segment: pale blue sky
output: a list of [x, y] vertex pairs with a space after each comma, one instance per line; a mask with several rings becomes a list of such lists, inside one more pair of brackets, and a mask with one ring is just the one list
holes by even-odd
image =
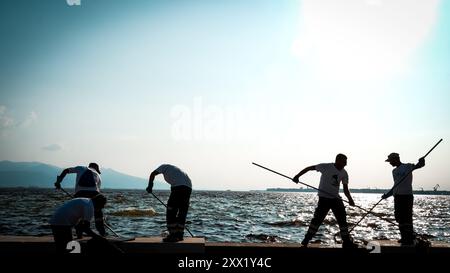
[[[166, 162], [178, 165], [189, 173], [196, 189], [263, 189], [269, 187], [291, 187], [290, 183], [250, 165], [253, 160], [294, 176], [303, 167], [333, 160], [337, 152], [348, 154], [351, 187], [389, 187], [391, 183], [391, 167], [383, 161], [389, 152], [398, 151], [405, 161], [412, 162], [422, 155], [441, 137], [445, 141], [428, 159], [426, 168], [417, 172], [414, 187], [432, 188], [438, 182], [442, 188], [450, 189], [450, 150], [447, 142], [450, 135], [450, 1], [365, 0], [327, 1], [129, 1], [81, 0], [81, 6], [68, 6], [64, 0], [47, 1], [1, 1], [0, 6], [0, 131], [0, 160], [39, 161], [64, 167], [96, 161], [102, 166], [143, 177], [159, 164]], [[318, 174], [307, 174], [303, 181], [317, 185]]]

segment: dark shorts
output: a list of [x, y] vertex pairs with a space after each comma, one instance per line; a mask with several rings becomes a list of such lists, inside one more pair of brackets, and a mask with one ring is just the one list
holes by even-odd
[[76, 192], [74, 196], [74, 198], [82, 198], [80, 197], [88, 198], [92, 198], [100, 193], [96, 191], [81, 190], [77, 192]]

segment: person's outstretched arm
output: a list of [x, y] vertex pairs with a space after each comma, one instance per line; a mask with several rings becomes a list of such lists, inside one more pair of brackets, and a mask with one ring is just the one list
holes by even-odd
[[95, 226], [97, 230], [101, 236], [105, 236], [106, 234], [105, 225], [104, 221], [105, 221], [103, 213], [103, 211], [101, 210], [94, 212], [95, 218]]
[[343, 184], [343, 188], [345, 196], [347, 197], [348, 201], [351, 206], [354, 206], [355, 204], [350, 193], [348, 186], [348, 184]]
[[315, 165], [308, 167], [299, 172], [292, 180], [296, 183], [300, 182], [299, 181], [299, 177], [308, 172], [309, 171], [316, 170], [316, 165]]
[[73, 169], [75, 168], [67, 168], [63, 170], [59, 176], [57, 176], [57, 180], [54, 185], [55, 185], [56, 188], [59, 189], [61, 188], [61, 183], [65, 177], [68, 173], [74, 173]]
[[161, 174], [155, 170], [156, 171], [154, 171], [150, 174], [148, 186], [146, 190], [148, 193], [152, 193], [153, 183], [154, 185], [154, 180], [156, 176], [156, 175]]

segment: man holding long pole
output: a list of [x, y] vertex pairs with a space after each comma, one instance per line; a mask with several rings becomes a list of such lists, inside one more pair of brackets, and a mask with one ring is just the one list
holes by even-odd
[[340, 182], [342, 182], [344, 189], [344, 193], [348, 199], [350, 205], [354, 206], [354, 202], [348, 189], [348, 174], [344, 168], [347, 164], [347, 157], [342, 154], [338, 154], [334, 163], [328, 163], [311, 166], [304, 169], [293, 178], [293, 182], [299, 183], [299, 177], [309, 171], [315, 170], [321, 173], [318, 195], [319, 195], [319, 201], [308, 230], [302, 243], [303, 246], [306, 247], [317, 231], [328, 213], [330, 209], [331, 209], [339, 225], [341, 237], [343, 241], [343, 248], [353, 248], [358, 246], [352, 242], [348, 229], [345, 207], [342, 200], [339, 196], [339, 192]]
[[[54, 184], [57, 189], [61, 189], [61, 183], [67, 174], [76, 174], [75, 194], [72, 198], [91, 198], [100, 194], [100, 189], [102, 181], [100, 174], [101, 174], [99, 166], [97, 163], [90, 163], [87, 167], [83, 166], [79, 166], [71, 168], [67, 168], [63, 170], [61, 174], [57, 176], [57, 180], [55, 184]], [[101, 236], [105, 236], [106, 235], [104, 219], [102, 210], [95, 210], [95, 224], [96, 228]], [[75, 226], [77, 233], [78, 238], [82, 238], [82, 230], [79, 226]]]
[[395, 218], [399, 225], [401, 237], [400, 243], [403, 245], [414, 245], [413, 216], [413, 194], [412, 183], [413, 177], [412, 172], [417, 169], [421, 168], [425, 166], [425, 157], [420, 158], [418, 164], [404, 163], [400, 162], [400, 157], [398, 153], [391, 153], [385, 161], [390, 163], [394, 168], [392, 172], [394, 181], [394, 187], [387, 193], [382, 196], [383, 200], [392, 195], [394, 196], [394, 202]]
[[186, 173], [174, 165], [164, 164], [160, 166], [150, 174], [148, 186], [146, 190], [148, 193], [152, 193], [153, 186], [155, 177], [160, 174], [163, 174], [165, 181], [171, 185], [171, 193], [166, 208], [167, 208], [166, 215], [167, 227], [170, 234], [162, 240], [165, 242], [177, 242], [183, 240], [186, 218], [188, 212], [190, 197], [192, 190], [192, 184], [190, 179]]
[[[350, 230], [350, 232], [362, 222], [364, 218], [374, 210], [378, 205], [382, 201], [389, 197], [389, 196], [393, 195], [395, 189], [401, 185], [415, 169], [410, 168], [409, 172], [406, 172], [403, 177], [399, 176], [399, 178], [393, 178], [395, 179], [395, 183], [393, 187], [388, 193], [384, 194], [380, 200], [372, 206], [372, 208], [366, 211], [366, 212], [356, 223]], [[441, 139], [420, 159], [418, 165], [422, 163], [420, 162], [421, 160], [424, 166], [425, 163], [425, 158], [444, 140], [442, 139]], [[400, 161], [399, 156], [398, 157], [398, 161]], [[411, 184], [412, 182], [412, 175], [411, 177]], [[388, 159], [390, 162], [389, 158]]]

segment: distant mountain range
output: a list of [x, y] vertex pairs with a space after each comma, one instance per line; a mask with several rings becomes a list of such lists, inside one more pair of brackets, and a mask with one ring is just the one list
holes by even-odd
[[[266, 191], [273, 192], [317, 192], [317, 190], [309, 188], [267, 188]], [[350, 189], [351, 194], [352, 193], [370, 193], [383, 194], [389, 191], [391, 189], [372, 189], [364, 188], [362, 189]], [[450, 191], [432, 190], [414, 190], [413, 192], [414, 194], [431, 195], [450, 195]], [[341, 188], [340, 190], [341, 194], [343, 191]]]
[[[52, 188], [57, 177], [63, 169], [59, 167], [39, 162], [22, 162], [0, 161], [0, 187], [31, 187]], [[148, 183], [147, 179], [137, 177], [118, 172], [112, 169], [101, 168], [102, 186], [102, 188], [119, 189], [145, 189]], [[61, 185], [65, 188], [74, 188], [75, 180], [75, 175], [68, 174]], [[166, 183], [156, 181], [154, 189], [169, 189], [170, 186]]]

